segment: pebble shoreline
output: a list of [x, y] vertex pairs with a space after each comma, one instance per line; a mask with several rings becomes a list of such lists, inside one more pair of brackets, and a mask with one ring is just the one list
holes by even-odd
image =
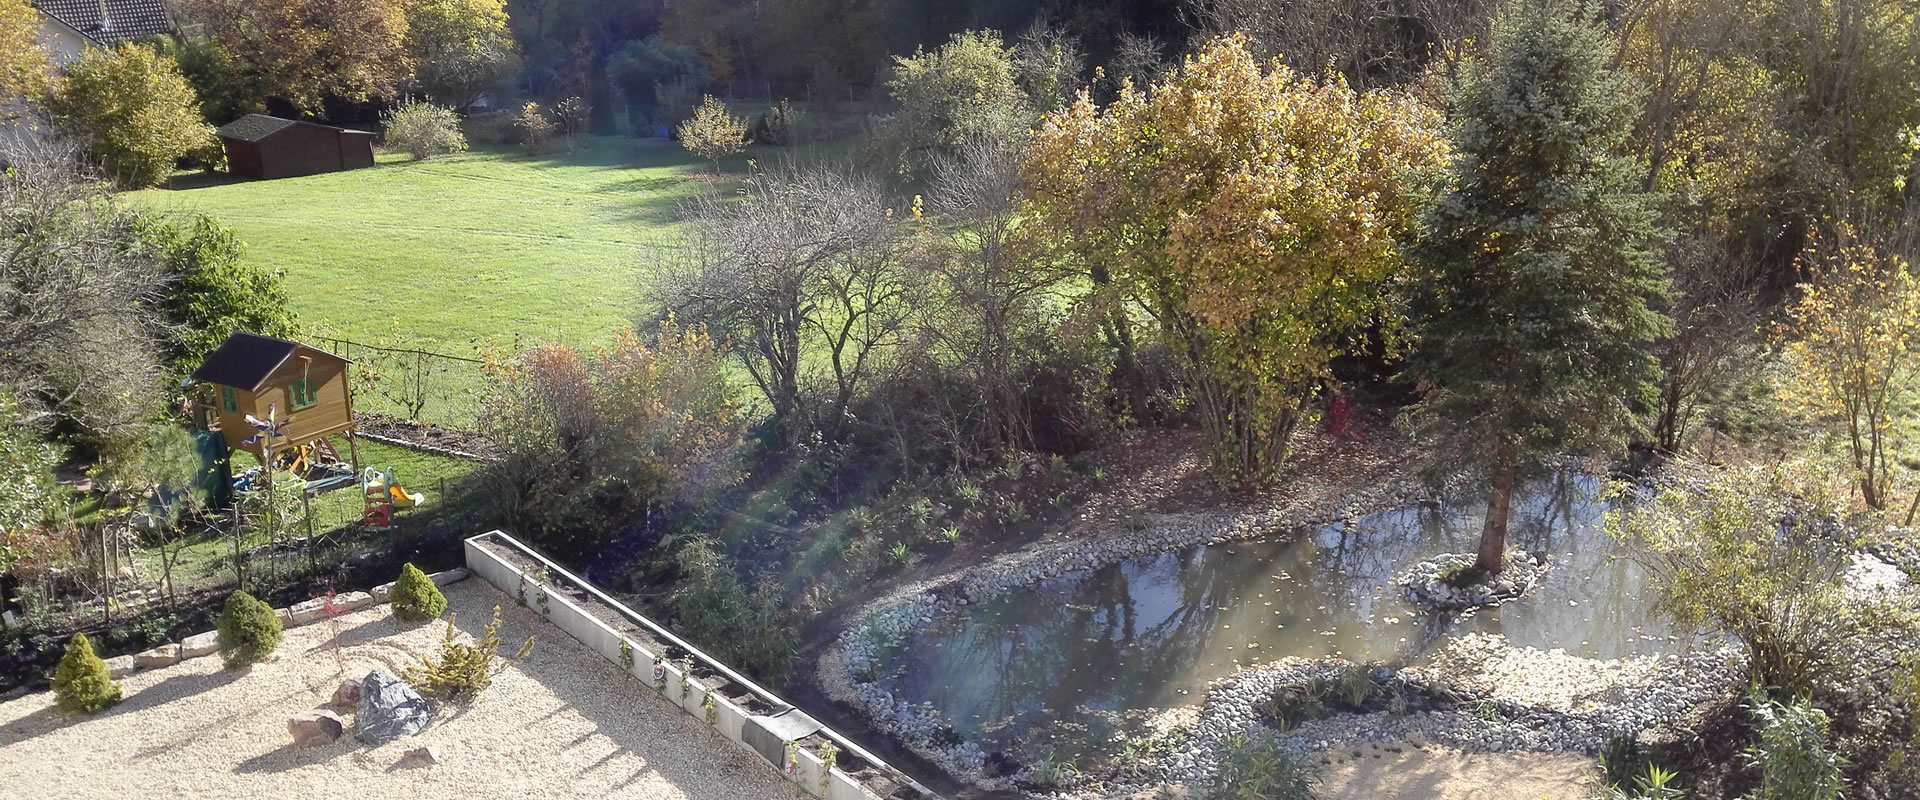
[[[909, 704], [880, 685], [897, 650], [910, 636], [961, 608], [1057, 577], [1158, 553], [1269, 536], [1276, 532], [1339, 522], [1434, 500], [1431, 488], [1406, 477], [1353, 491], [1332, 501], [1200, 514], [1156, 515], [1149, 526], [1007, 554], [986, 564], [905, 587], [862, 608], [819, 660], [818, 679], [829, 697], [857, 708], [874, 726], [957, 778], [985, 790], [1013, 790], [1029, 776], [1026, 771], [1003, 777], [988, 769], [988, 754], [976, 743], [959, 739], [931, 703]], [[1419, 738], [1468, 750], [1596, 753], [1613, 734], [1630, 735], [1677, 718], [1695, 705], [1734, 690], [1742, 667], [1737, 654], [1725, 649], [1695, 651], [1684, 655], [1601, 662], [1552, 651], [1512, 648], [1500, 637], [1477, 635], [1456, 642], [1448, 649], [1465, 648], [1451, 663], [1508, 661], [1516, 652], [1536, 666], [1520, 678], [1522, 687], [1534, 673], [1551, 682], [1575, 674], [1590, 682], [1572, 694], [1603, 700], [1561, 708], [1551, 701], [1505, 690], [1488, 692], [1433, 670], [1380, 668], [1388, 679], [1450, 697], [1482, 697], [1473, 713], [1454, 710], [1407, 714], [1340, 714], [1305, 724], [1282, 737], [1282, 747], [1300, 755], [1356, 742]], [[1251, 667], [1212, 685], [1183, 744], [1160, 758], [1130, 761], [1128, 784], [1072, 797], [1126, 796], [1129, 791], [1172, 783], [1208, 784], [1226, 742], [1235, 736], [1272, 730], [1257, 720], [1255, 705], [1277, 687], [1349, 668], [1345, 661], [1284, 659], [1267, 666]], [[1536, 571], [1513, 596], [1525, 595], [1548, 565], [1536, 562]], [[1478, 715], [1494, 709], [1492, 720]]]

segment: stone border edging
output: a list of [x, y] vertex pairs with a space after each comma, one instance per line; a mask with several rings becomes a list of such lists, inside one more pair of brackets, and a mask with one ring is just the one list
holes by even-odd
[[[155, 669], [177, 664], [185, 660], [215, 654], [218, 650], [217, 631], [208, 631], [181, 638], [179, 643], [158, 646], [139, 653], [104, 659], [107, 665], [110, 679], [120, 679], [138, 670]], [[316, 598], [275, 610], [284, 628], [302, 627], [328, 619], [325, 598]], [[387, 603], [394, 583], [389, 582], [366, 592], [350, 592], [334, 595], [335, 616]], [[470, 572], [465, 569], [454, 569], [431, 574], [430, 579], [438, 586], [445, 586], [467, 578]]]

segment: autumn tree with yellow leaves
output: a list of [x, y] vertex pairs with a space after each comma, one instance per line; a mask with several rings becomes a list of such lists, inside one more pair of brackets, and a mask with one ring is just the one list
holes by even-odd
[[1832, 421], [1845, 430], [1849, 461], [1864, 502], [1871, 508], [1884, 508], [1890, 486], [1895, 407], [1920, 377], [1920, 285], [1906, 261], [1885, 247], [1844, 241], [1830, 248], [1810, 248], [1801, 263], [1814, 279], [1800, 286], [1800, 298], [1791, 305], [1785, 353], [1791, 378], [1786, 396], [1815, 418]]
[[1316, 78], [1255, 59], [1241, 35], [1214, 39], [1148, 93], [1125, 82], [1113, 102], [1099, 109], [1084, 91], [1075, 104], [1044, 119], [1023, 159], [1028, 214], [1082, 258], [1090, 274], [1143, 304], [1156, 322], [1183, 371], [1220, 477], [1254, 481], [1272, 475], [1284, 458], [1289, 434], [1310, 411], [1331, 359], [1356, 347], [1355, 333], [1383, 311], [1384, 285], [1404, 263], [1394, 240], [1415, 218], [1409, 175], [1444, 163], [1446, 149], [1436, 112], [1402, 93], [1356, 92], [1338, 77]]

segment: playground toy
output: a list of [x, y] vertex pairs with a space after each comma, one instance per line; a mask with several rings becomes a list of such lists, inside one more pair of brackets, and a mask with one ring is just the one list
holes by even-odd
[[379, 527], [390, 525], [395, 510], [417, 507], [427, 501], [424, 492], [411, 492], [395, 481], [391, 467], [383, 471], [369, 467], [362, 473], [361, 484], [365, 503], [363, 521], [366, 526]]

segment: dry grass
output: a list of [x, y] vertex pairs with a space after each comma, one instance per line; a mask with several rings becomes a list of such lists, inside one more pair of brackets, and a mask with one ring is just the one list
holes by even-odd
[[[404, 627], [382, 606], [340, 617], [336, 625], [345, 672], [337, 667], [328, 623], [290, 630], [277, 655], [247, 671], [223, 671], [217, 656], [191, 660], [173, 667], [139, 673], [123, 681], [127, 700], [95, 717], [71, 720], [56, 715], [48, 692], [0, 703], [0, 796], [57, 796], [238, 798], [615, 797], [706, 800], [797, 800], [804, 796], [765, 765], [639, 685], [628, 685], [618, 669], [479, 580], [468, 580], [448, 587], [449, 610], [468, 639], [487, 623], [494, 605], [503, 606], [502, 641], [539, 637], [531, 657], [511, 667], [469, 706], [444, 708], [426, 733], [370, 748], [347, 735], [329, 747], [293, 748], [284, 726], [289, 715], [324, 704], [343, 676], [360, 676], [377, 666], [396, 673], [438, 643], [444, 624]], [[445, 762], [432, 767], [398, 767], [404, 753], [422, 745], [437, 745]]]

